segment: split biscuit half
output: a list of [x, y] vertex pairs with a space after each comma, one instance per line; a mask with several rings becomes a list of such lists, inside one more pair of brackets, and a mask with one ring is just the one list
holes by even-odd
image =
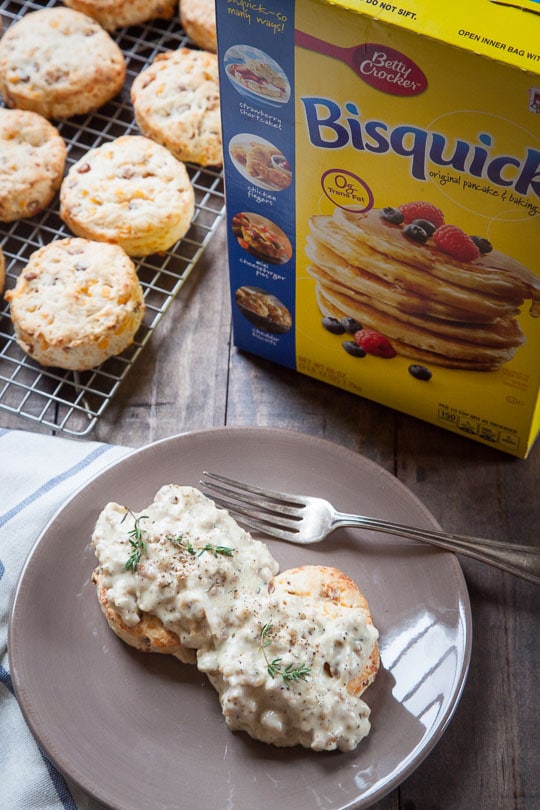
[[[304, 565], [278, 573], [273, 582], [274, 588], [291, 595], [317, 603], [322, 613], [337, 606], [343, 609], [359, 609], [365, 612], [367, 625], [374, 625], [367, 598], [356, 583], [342, 571], [334, 567], [318, 565]], [[364, 667], [360, 673], [348, 682], [347, 691], [358, 698], [374, 681], [380, 667], [380, 655], [378, 643], [376, 641]]]
[[142, 652], [166, 654], [171, 654], [184, 663], [196, 664], [196, 650], [183, 645], [177, 634], [166, 628], [158, 617], [150, 613], [141, 611], [140, 620], [135, 626], [128, 626], [122, 618], [119, 612], [107, 597], [107, 589], [103, 586], [100, 569], [96, 568], [93, 573], [92, 580], [96, 586], [99, 605], [110, 629], [125, 643]]

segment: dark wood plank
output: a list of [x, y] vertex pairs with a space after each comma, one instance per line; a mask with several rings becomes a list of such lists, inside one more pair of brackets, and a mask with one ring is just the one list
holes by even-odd
[[228, 377], [228, 363], [230, 339], [230, 311], [228, 278], [224, 259], [224, 230], [220, 228], [141, 354], [135, 367], [125, 381], [120, 395], [114, 400], [98, 423], [94, 439], [138, 447], [152, 441], [179, 433], [223, 424], [225, 420]]
[[[473, 560], [461, 557], [461, 561], [470, 593], [473, 619], [473, 650], [469, 676], [457, 711], [444, 737], [430, 757], [401, 788], [402, 808], [409, 810], [432, 807], [465, 810], [472, 807], [529, 810], [538, 806], [539, 796], [538, 724], [531, 709], [538, 701], [537, 672], [540, 661], [536, 636], [539, 619], [540, 600], [537, 587]], [[398, 475], [426, 504], [444, 527], [450, 530], [533, 545], [538, 542], [538, 493], [540, 489], [540, 444], [535, 447], [527, 460], [518, 460], [470, 441], [404, 418], [398, 430]]]
[[394, 467], [395, 412], [349, 393], [233, 348], [232, 354], [227, 416], [227, 425], [256, 425], [294, 430], [336, 442], [366, 455], [391, 471]]

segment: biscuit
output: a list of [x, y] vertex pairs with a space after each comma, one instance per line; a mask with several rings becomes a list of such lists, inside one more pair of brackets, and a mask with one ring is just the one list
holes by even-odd
[[122, 51], [98, 23], [86, 15], [68, 8], [56, 7], [28, 13], [10, 27], [0, 41], [0, 92], [7, 106], [34, 111], [48, 118], [65, 118], [90, 112], [102, 106], [119, 92], [125, 80], [126, 64]]
[[196, 651], [181, 644], [180, 640], [177, 634], [170, 630], [166, 629], [160, 619], [152, 614], [141, 611], [140, 622], [133, 626], [128, 626], [123, 620], [119, 612], [107, 597], [107, 590], [102, 583], [102, 576], [98, 567], [92, 574], [92, 581], [96, 584], [99, 605], [110, 628], [122, 641], [140, 651], [147, 652], [173, 655], [184, 663], [196, 664]]
[[14, 288], [6, 293], [17, 342], [22, 349], [42, 365], [75, 370], [86, 370], [96, 367], [110, 357], [119, 354], [131, 343], [142, 321], [144, 313], [143, 293], [132, 261], [120, 247], [76, 238], [69, 238], [55, 241], [34, 252], [19, 277]]
[[7, 222], [35, 215], [40, 212], [51, 203], [62, 181], [66, 156], [66, 146], [58, 131], [47, 119], [36, 113], [28, 111], [0, 108], [0, 221]]
[[222, 148], [217, 56], [211, 53], [187, 48], [181, 48], [158, 55], [149, 67], [142, 71], [134, 80], [131, 91], [131, 97], [137, 124], [144, 135], [165, 146], [179, 160], [207, 166], [220, 166], [223, 160]]
[[[340, 570], [332, 567], [319, 565], [303, 565], [280, 573], [273, 579], [274, 591], [297, 596], [303, 599], [314, 600], [319, 603], [321, 611], [325, 612], [329, 605], [344, 608], [359, 608], [365, 612], [367, 624], [373, 626], [373, 621], [367, 599], [356, 583]], [[373, 683], [380, 667], [380, 655], [378, 642], [374, 643], [366, 664], [360, 673], [349, 681], [346, 688], [349, 693], [358, 697]]]
[[366, 599], [355, 583], [340, 570], [327, 566], [305, 565], [279, 573], [274, 577], [267, 602], [254, 611], [253, 621], [237, 631], [235, 636], [223, 641], [216, 654], [212, 649], [198, 652], [198, 668], [206, 673], [218, 694], [227, 726], [233, 731], [243, 731], [254, 738], [280, 747], [298, 745], [315, 750], [352, 750], [370, 731], [370, 708], [360, 697], [376, 677], [380, 664], [377, 630], [373, 625]]
[[180, 21], [184, 30], [187, 35], [196, 45], [205, 50], [213, 52], [217, 52], [216, 19], [215, 5], [214, 0], [181, 0], [179, 10]]
[[85, 14], [99, 22], [102, 27], [108, 31], [113, 31], [117, 28], [137, 25], [156, 18], [167, 19], [172, 19], [176, 6], [176, 0], [64, 0], [65, 5]]
[[60, 216], [75, 235], [90, 239], [120, 245], [129, 255], [142, 256], [166, 250], [182, 238], [190, 226], [195, 206], [194, 192], [185, 165], [174, 158], [166, 148], [145, 137], [125, 135], [91, 150], [71, 167], [61, 186], [60, 197]]
[[[187, 650], [196, 650], [234, 632], [234, 628], [244, 622], [256, 598], [266, 591], [278, 567], [267, 548], [241, 528], [225, 510], [219, 508], [194, 487], [169, 484], [161, 486], [152, 501], [138, 514], [115, 502], [109, 502], [102, 510], [95, 525], [91, 541], [99, 563], [94, 576], [102, 608], [113, 607], [106, 617], [127, 643], [138, 647], [147, 630], [136, 630], [143, 616], [152, 614], [153, 644], [176, 651], [177, 641]], [[141, 544], [137, 558], [132, 558], [137, 542]], [[106, 589], [104, 598], [100, 589]]]
[[162, 486], [151, 503], [139, 513], [110, 501], [99, 515], [90, 541], [99, 563], [91, 578], [97, 587], [98, 600], [108, 625], [124, 642], [144, 652], [170, 653], [186, 663], [196, 663], [217, 691], [227, 726], [234, 731], [244, 731], [256, 739], [280, 746], [302, 745], [315, 750], [352, 750], [369, 731], [369, 707], [360, 697], [376, 677], [380, 664], [378, 637], [365, 596], [354, 582], [340, 570], [329, 566], [305, 565], [278, 574], [278, 565], [267, 547], [243, 530], [229, 513], [193, 487], [171, 484]]

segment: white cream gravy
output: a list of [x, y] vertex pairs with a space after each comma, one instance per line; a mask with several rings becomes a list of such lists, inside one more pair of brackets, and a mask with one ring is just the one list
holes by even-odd
[[[279, 746], [300, 745], [318, 750], [352, 750], [370, 730], [368, 706], [358, 697], [349, 693], [346, 685], [363, 671], [379, 635], [362, 608], [347, 607], [311, 594], [294, 595], [285, 582], [273, 582], [279, 567], [265, 544], [253, 539], [224, 511], [194, 488], [169, 484], [160, 489], [151, 505], [136, 514], [115, 503], [109, 503], [99, 516], [91, 542], [99, 561], [100, 579], [109, 599], [129, 627], [139, 623], [142, 611], [157, 616], [165, 627], [178, 635], [183, 645], [197, 650], [197, 667], [207, 674], [218, 693], [226, 723], [233, 730], [244, 730], [254, 738]], [[138, 528], [144, 544], [136, 570], [125, 569], [132, 550], [133, 531]]]

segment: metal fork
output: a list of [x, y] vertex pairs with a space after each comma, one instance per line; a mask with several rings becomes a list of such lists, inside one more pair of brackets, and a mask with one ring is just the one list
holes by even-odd
[[338, 527], [357, 527], [418, 540], [479, 560], [536, 584], [540, 584], [540, 547], [521, 545], [413, 527], [362, 515], [337, 512], [330, 502], [319, 497], [305, 496], [277, 491], [237, 481], [215, 473], [205, 471], [200, 483], [205, 493], [215, 501], [217, 505], [225, 508], [246, 527], [276, 539], [299, 544], [310, 544], [320, 542]]

